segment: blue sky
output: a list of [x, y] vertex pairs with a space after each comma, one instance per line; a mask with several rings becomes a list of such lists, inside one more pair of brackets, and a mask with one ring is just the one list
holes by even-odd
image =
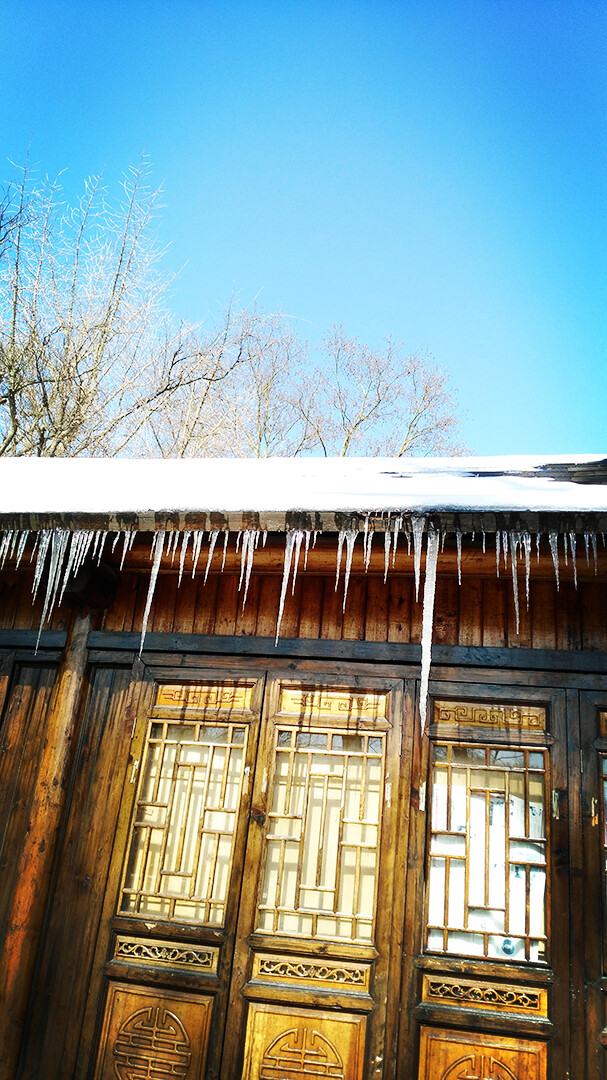
[[4, 162], [29, 158], [53, 178], [60, 172], [67, 196], [77, 194], [84, 176], [102, 171], [110, 187], [144, 151], [165, 194], [160, 234], [171, 269], [183, 267], [172, 304], [188, 318], [199, 320], [228, 302], [230, 295], [296, 316], [301, 332], [316, 342], [333, 322], [374, 346], [389, 334], [412, 350], [426, 349], [449, 371], [463, 412], [462, 439], [475, 454], [607, 452], [607, 3], [590, 0], [402, 0], [307, 0], [88, 0], [79, 4], [44, 0], [4, 1], [5, 41], [1, 78], [0, 148]]

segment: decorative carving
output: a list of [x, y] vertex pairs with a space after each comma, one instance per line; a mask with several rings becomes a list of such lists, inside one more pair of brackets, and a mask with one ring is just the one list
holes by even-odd
[[337, 1049], [328, 1039], [319, 1032], [309, 1027], [299, 1027], [285, 1031], [272, 1041], [263, 1054], [259, 1076], [259, 1080], [301, 1080], [307, 1077], [324, 1077], [331, 1080], [344, 1080], [343, 1062]]
[[205, 994], [179, 991], [161, 991], [112, 981], [109, 987], [94, 1080], [158, 1080], [169, 1077], [173, 1080], [197, 1080], [204, 1075], [210, 1019], [214, 997]]
[[115, 956], [120, 959], [133, 960], [139, 963], [148, 963], [158, 966], [181, 967], [202, 969], [210, 973], [216, 973], [218, 960], [218, 950], [212, 948], [187, 944], [169, 943], [157, 940], [142, 941], [134, 938], [127, 938], [119, 936], [116, 941]]
[[545, 1043], [516, 1036], [508, 1037], [484, 1034], [479, 1032], [469, 1033], [438, 1029], [422, 1028], [420, 1048], [420, 1080], [546, 1080], [547, 1058], [547, 1048]]
[[387, 695], [383, 693], [355, 693], [347, 690], [341, 691], [334, 690], [326, 691], [316, 688], [300, 688], [281, 687], [279, 714], [316, 719], [323, 717], [345, 716], [354, 721], [361, 719], [370, 720], [386, 716], [386, 703]]
[[295, 979], [299, 981], [303, 979], [324, 982], [329, 982], [366, 988], [368, 981], [368, 968], [344, 964], [312, 963], [305, 961], [289, 961], [267, 956], [263, 956], [258, 959], [255, 972], [255, 977], [262, 978], [288, 980]]
[[116, 1073], [120, 1080], [152, 1080], [157, 1076], [169, 1076], [186, 1080], [192, 1057], [190, 1039], [182, 1023], [176, 1014], [160, 1006], [152, 1006], [139, 1010], [128, 1017], [120, 1027], [114, 1043], [114, 1064]]
[[445, 701], [436, 701], [434, 705], [434, 722], [440, 724], [477, 726], [495, 728], [514, 728], [538, 731], [544, 730], [546, 725], [546, 713], [545, 708], [513, 705], [493, 705], [470, 703], [461, 703]]
[[457, 1004], [461, 1006], [478, 1007], [503, 1011], [531, 1013], [542, 1016], [547, 1016], [547, 994], [545, 990], [521, 986], [515, 986], [500, 984], [481, 984], [443, 977], [425, 975], [422, 996], [424, 1001], [438, 1001]]
[[227, 710], [250, 710], [253, 690], [253, 686], [233, 685], [210, 685], [202, 684], [168, 685], [164, 684], [158, 687], [156, 706], [179, 707], [190, 707]]

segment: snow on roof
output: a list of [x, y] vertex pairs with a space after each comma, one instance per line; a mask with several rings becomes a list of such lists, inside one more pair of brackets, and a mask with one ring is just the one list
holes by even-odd
[[283, 458], [249, 459], [225, 458], [202, 459], [2, 458], [0, 465], [0, 514], [128, 514], [184, 512], [255, 513], [325, 512], [439, 512], [486, 511], [607, 512], [607, 455], [562, 456], [547, 458], [524, 456], [441, 458]]

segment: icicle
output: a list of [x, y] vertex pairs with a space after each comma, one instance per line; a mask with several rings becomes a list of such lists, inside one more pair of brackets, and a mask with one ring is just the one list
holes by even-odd
[[11, 541], [13, 538], [13, 530], [9, 530], [3, 534], [2, 540], [0, 543], [0, 565], [3, 569]]
[[563, 542], [564, 552], [565, 566], [568, 567], [568, 552], [567, 533], [563, 531]]
[[365, 564], [365, 571], [367, 572], [369, 567], [371, 556], [372, 550], [372, 546], [374, 534], [374, 530], [371, 529], [368, 535], [367, 540], [367, 544], [366, 548], [364, 566]]
[[350, 529], [346, 531], [346, 562], [344, 586], [344, 593], [342, 610], [345, 611], [353, 554], [355, 542], [358, 536], [358, 529]]
[[482, 551], [484, 555], [486, 552], [486, 536], [484, 528], [482, 531]]
[[295, 531], [286, 533], [285, 544], [285, 549], [283, 561], [283, 573], [277, 621], [275, 643], [277, 644], [279, 636], [281, 622], [284, 610], [284, 606], [288, 584], [292, 555], [295, 538]]
[[240, 591], [244, 577], [245, 585], [243, 599], [243, 612], [245, 607], [253, 564], [254, 554], [259, 534], [259, 530], [244, 530], [242, 537], [241, 564], [241, 571], [238, 589]]
[[293, 564], [292, 595], [294, 595], [296, 581], [300, 557], [301, 547], [304, 537], [304, 530], [294, 530], [294, 548], [295, 548]]
[[339, 576], [341, 567], [341, 563], [344, 540], [345, 540], [346, 530], [343, 529], [339, 531], [336, 558], [336, 574], [334, 591], [337, 592], [339, 581]]
[[530, 533], [526, 531], [522, 532], [522, 543], [525, 559], [525, 581], [526, 603], [527, 612], [529, 610], [530, 594], [530, 568], [532, 541]]
[[536, 562], [539, 563], [540, 557], [540, 548], [541, 534], [538, 532], [535, 537], [536, 541]]
[[230, 530], [226, 529], [224, 535], [224, 541], [222, 559], [221, 570], [223, 573], [225, 566], [227, 549], [229, 538], [229, 531]]
[[315, 530], [313, 534], [312, 547], [315, 548], [316, 546], [317, 538], [320, 532], [320, 530]]
[[30, 558], [30, 562], [33, 562], [34, 558], [36, 554], [41, 537], [42, 533], [47, 531], [43, 530], [41, 531], [36, 531], [34, 534], [34, 542], [32, 548], [32, 552]]
[[424, 516], [412, 515], [411, 521], [412, 527], [414, 551], [415, 596], [418, 603], [419, 597], [420, 569], [421, 563], [421, 555], [425, 518]]
[[182, 535], [179, 530], [174, 530], [171, 535], [170, 540], [170, 545], [171, 565], [173, 565], [178, 544], [179, 540]]
[[[194, 530], [193, 537], [192, 571], [192, 579], [194, 579], [197, 568], [204, 536], [204, 530]], [[209, 563], [207, 563], [207, 574], [208, 572], [208, 567]], [[205, 576], [205, 583], [206, 581], [206, 574]]]
[[584, 532], [585, 556], [586, 560], [586, 564], [589, 568], [590, 562], [589, 556], [590, 538], [588, 532]]
[[111, 548], [111, 553], [114, 554], [114, 552], [119, 541], [121, 533], [119, 529], [115, 535]]
[[182, 536], [180, 556], [178, 580], [178, 587], [180, 586], [183, 574], [186, 555], [190, 536], [191, 536], [191, 530], [186, 530], [180, 535]]
[[307, 568], [308, 556], [311, 538], [311, 534], [310, 530], [305, 530], [305, 541], [304, 564], [304, 570], [308, 569]]
[[393, 528], [393, 538], [392, 561], [392, 565], [394, 568], [399, 534], [399, 531], [402, 525], [402, 516], [399, 516], [394, 519]]
[[239, 531], [237, 535], [235, 549], [236, 553], [240, 552], [239, 551], [240, 542], [242, 534], [242, 531]]
[[213, 530], [210, 534], [209, 545], [204, 580], [204, 584], [206, 584], [214, 551], [220, 530]]
[[456, 531], [457, 558], [458, 576], [458, 583], [461, 587], [461, 570], [462, 548], [462, 534], [459, 528]]
[[445, 530], [445, 532], [443, 532], [441, 536], [440, 553], [443, 554], [446, 540], [448, 534]]
[[559, 591], [559, 568], [558, 545], [558, 535], [555, 530], [551, 530], [548, 535], [549, 537], [549, 543], [552, 556], [555, 573], [557, 592]]
[[33, 595], [33, 602], [35, 602], [43, 571], [49, 546], [51, 541], [51, 530], [47, 529], [43, 529], [38, 535], [37, 541], [36, 562], [32, 591]]
[[[16, 568], [18, 568], [24, 553], [30, 530], [25, 530], [20, 534], [16, 557]], [[596, 537], [595, 539], [595, 551], [596, 549]]]
[[61, 579], [61, 571], [66, 551], [71, 535], [70, 530], [57, 529], [52, 532], [50, 561], [46, 588], [45, 599], [36, 644], [37, 650], [44, 623], [47, 618], [50, 620], [54, 607]]
[[384, 583], [386, 582], [388, 573], [391, 542], [392, 535], [388, 524], [386, 528], [384, 540]]
[[598, 561], [597, 542], [597, 538], [596, 533], [592, 532], [590, 534], [590, 538], [593, 551], [594, 565], [594, 570], [595, 576], [598, 572]]
[[576, 536], [575, 532], [569, 532], [569, 541], [571, 553], [572, 564], [574, 580], [574, 586], [577, 590], [577, 576], [576, 553]]
[[87, 538], [92, 534], [82, 531], [77, 531], [71, 534], [69, 549], [59, 596], [59, 605], [61, 604], [70, 576], [75, 575], [80, 564], [80, 553]]
[[366, 569], [368, 567], [367, 552], [369, 532], [369, 516], [368, 512], [365, 516], [363, 535], [363, 556], [365, 567]]
[[500, 576], [500, 565], [501, 543], [500, 533], [499, 530], [496, 530], [495, 538], [496, 546], [496, 575], [498, 579]]
[[122, 570], [127, 553], [132, 547], [137, 531], [138, 530], [127, 530], [124, 534], [124, 543], [120, 566], [120, 570]]
[[504, 569], [507, 570], [508, 558], [508, 535], [507, 530], [503, 530], [501, 536], [502, 534], [502, 545], [504, 565]]
[[518, 588], [518, 577], [517, 556], [518, 548], [520, 544], [520, 534], [512, 530], [509, 533], [512, 580], [513, 588], [513, 595], [516, 625], [516, 634], [519, 635], [520, 618]]
[[268, 531], [266, 528], [264, 531], [263, 529], [262, 540], [262, 546], [265, 548], [268, 535]]
[[427, 704], [432, 646], [433, 620], [437, 563], [439, 543], [439, 534], [430, 528], [427, 534], [425, 575], [423, 601], [421, 652], [420, 709], [420, 716], [422, 733], [426, 727]]
[[160, 566], [164, 547], [164, 543], [166, 534], [165, 530], [160, 530], [155, 533], [152, 545], [153, 564], [148, 589], [143, 617], [139, 653], [141, 655], [146, 634], [148, 620]]

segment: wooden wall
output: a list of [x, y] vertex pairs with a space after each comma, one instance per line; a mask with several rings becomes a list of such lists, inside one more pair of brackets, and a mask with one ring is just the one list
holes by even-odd
[[[519, 599], [520, 623], [517, 634], [511, 578], [464, 577], [460, 586], [455, 575], [439, 576], [436, 593], [434, 643], [449, 645], [578, 650], [607, 650], [607, 583], [593, 578], [580, 581], [576, 590], [572, 581], [561, 581], [558, 592], [555, 582], [548, 579], [531, 580], [529, 611], [526, 605], [523, 582]], [[410, 643], [420, 642], [422, 603], [415, 601], [413, 576], [390, 572], [386, 584], [381, 574], [352, 575], [343, 611], [343, 575], [335, 592], [335, 575], [307, 572], [298, 575], [293, 595], [289, 586], [280, 632], [282, 638], [384, 641]], [[211, 573], [205, 586], [202, 575], [192, 580], [185, 575], [178, 589], [176, 572], [160, 574], [148, 623], [148, 631], [274, 637], [281, 585], [280, 575], [253, 572], [244, 611], [237, 572]], [[32, 606], [30, 574], [18, 572], [4, 573], [0, 587], [0, 629], [38, 629], [42, 608], [41, 597]], [[149, 583], [149, 570], [123, 571], [116, 600], [104, 616], [101, 628], [110, 631], [140, 631]], [[65, 629], [70, 614], [65, 604], [55, 612], [48, 629]]]

